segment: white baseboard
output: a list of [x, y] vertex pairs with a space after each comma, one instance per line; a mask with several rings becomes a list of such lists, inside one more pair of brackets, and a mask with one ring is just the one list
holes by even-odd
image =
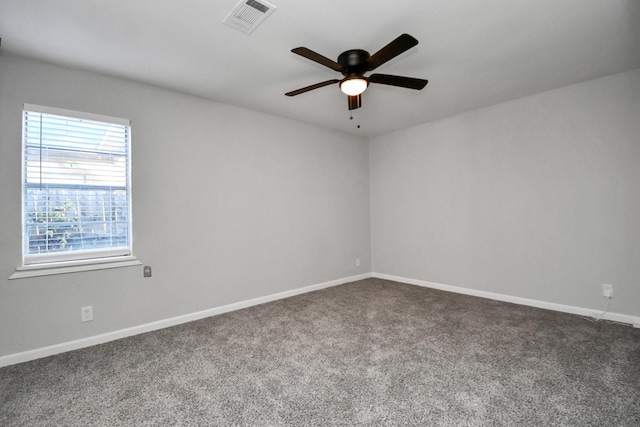
[[484, 291], [420, 280], [373, 272], [371, 277], [436, 289], [461, 294], [528, 306], [584, 316], [592, 318], [596, 317], [605, 320], [629, 324], [640, 329], [640, 317], [616, 313], [612, 313], [608, 312], [603, 314], [602, 310], [591, 309], [548, 302]]
[[[484, 291], [385, 274], [372, 272], [344, 278], [273, 294], [209, 309], [107, 333], [4, 356], [0, 356], [0, 367], [7, 366], [104, 343], [205, 318], [285, 298], [372, 277], [472, 296], [579, 315], [593, 318], [602, 314], [601, 310], [578, 307], [524, 298]], [[629, 324], [640, 329], [640, 317], [616, 313], [605, 313], [599, 318], [607, 320]]]
[[89, 337], [4, 356], [0, 356], [0, 367], [8, 366], [41, 358], [65, 352], [105, 343], [123, 338], [169, 327], [253, 306], [298, 295], [371, 277], [371, 273], [366, 273], [291, 290], [252, 299], [226, 305], [145, 324]]

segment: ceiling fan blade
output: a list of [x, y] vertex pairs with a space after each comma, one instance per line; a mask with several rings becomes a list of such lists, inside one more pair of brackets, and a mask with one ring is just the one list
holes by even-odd
[[331, 79], [333, 80], [329, 80], [311, 85], [303, 88], [285, 93], [286, 96], [295, 96], [312, 90], [333, 84], [337, 83], [341, 80], [335, 79]]
[[349, 110], [360, 108], [362, 105], [361, 99], [361, 95], [358, 95], [354, 96], [348, 96], [348, 102]]
[[427, 84], [428, 80], [421, 79], [401, 76], [382, 74], [373, 74], [368, 77], [369, 82], [395, 86], [419, 90], [423, 89]]
[[298, 47], [291, 50], [292, 52], [311, 60], [334, 70], [340, 72], [344, 69], [342, 66], [336, 62], [307, 48], [303, 47]]
[[407, 34], [402, 34], [378, 51], [368, 58], [367, 62], [369, 66], [369, 70], [372, 70], [376, 68], [418, 44], [418, 40]]

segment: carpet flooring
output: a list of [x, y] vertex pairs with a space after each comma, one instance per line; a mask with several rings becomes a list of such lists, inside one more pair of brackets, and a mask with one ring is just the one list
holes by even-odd
[[377, 279], [366, 279], [120, 340], [0, 369], [0, 425], [4, 426], [285, 425], [560, 426], [640, 426], [640, 329], [544, 310], [456, 294]]

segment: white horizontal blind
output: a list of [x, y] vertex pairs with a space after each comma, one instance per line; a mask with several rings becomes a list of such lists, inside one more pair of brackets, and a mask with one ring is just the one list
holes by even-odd
[[23, 258], [25, 265], [52, 262], [130, 255], [131, 251], [129, 155], [130, 151], [130, 126], [126, 120], [37, 106], [25, 105], [23, 120], [24, 173], [23, 230], [24, 244]]

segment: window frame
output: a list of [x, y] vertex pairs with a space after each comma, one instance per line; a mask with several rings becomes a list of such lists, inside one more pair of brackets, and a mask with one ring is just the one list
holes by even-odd
[[[16, 278], [109, 268], [132, 265], [140, 265], [133, 253], [132, 183], [131, 181], [132, 147], [131, 120], [104, 115], [25, 103], [22, 112], [21, 153], [21, 255], [21, 264], [10, 278]], [[127, 135], [126, 148], [126, 180], [125, 185], [127, 209], [127, 245], [116, 248], [83, 249], [60, 252], [53, 251], [42, 254], [28, 254], [29, 236], [27, 229], [27, 190], [29, 186], [26, 177], [27, 142], [25, 122], [28, 112], [56, 115], [78, 120], [90, 120], [125, 127]]]

